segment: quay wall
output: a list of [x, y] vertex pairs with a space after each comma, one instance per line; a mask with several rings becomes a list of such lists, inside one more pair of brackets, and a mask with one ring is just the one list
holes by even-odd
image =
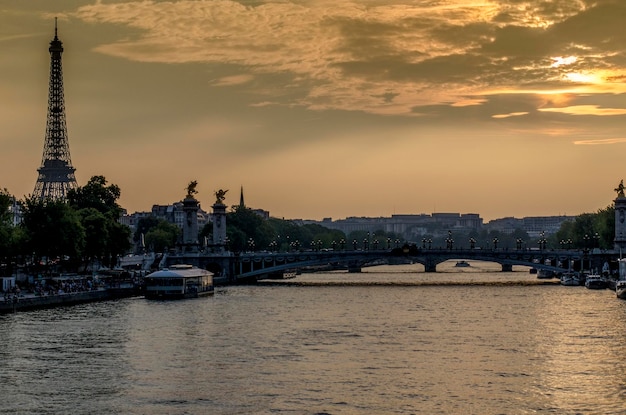
[[120, 297], [106, 289], [99, 289], [99, 290], [71, 293], [51, 295], [37, 296], [30, 295], [17, 297], [12, 296], [5, 301], [0, 297], [0, 314], [12, 313], [18, 311], [22, 311], [39, 309], [73, 305], [84, 303], [107, 300]]

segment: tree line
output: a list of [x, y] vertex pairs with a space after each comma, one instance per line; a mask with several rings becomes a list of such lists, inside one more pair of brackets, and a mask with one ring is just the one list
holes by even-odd
[[[113, 267], [119, 256], [128, 252], [131, 247], [131, 229], [118, 221], [123, 210], [117, 202], [121, 193], [120, 189], [117, 185], [109, 184], [103, 176], [93, 176], [85, 186], [69, 190], [67, 194], [67, 200], [53, 199], [40, 199], [30, 195], [19, 202], [5, 189], [0, 190], [0, 258], [3, 274], [11, 274], [17, 264], [27, 265], [29, 274], [45, 274], [53, 272], [75, 272], [86, 269], [90, 264], [99, 264], [106, 267]], [[19, 204], [21, 212], [21, 222], [14, 226], [10, 211], [13, 204]]]

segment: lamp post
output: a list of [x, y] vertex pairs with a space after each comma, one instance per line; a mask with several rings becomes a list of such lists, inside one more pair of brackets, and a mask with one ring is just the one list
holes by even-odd
[[497, 237], [494, 237], [492, 243], [493, 241], [493, 247], [495, 251], [497, 248], [498, 242], [499, 242]]
[[540, 236], [541, 236], [538, 242], [540, 251], [541, 250], [545, 250], [546, 248], [547, 239], [545, 237], [545, 233], [546, 232], [542, 231]]
[[469, 239], [470, 249], [475, 249], [476, 240], [473, 237]]
[[448, 232], [448, 236], [446, 240], [447, 249], [452, 250], [453, 248], [453, 242], [454, 242], [451, 235], [451, 231], [449, 229]]

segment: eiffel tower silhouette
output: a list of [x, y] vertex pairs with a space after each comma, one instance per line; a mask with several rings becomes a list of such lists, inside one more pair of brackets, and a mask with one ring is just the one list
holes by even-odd
[[77, 187], [77, 183], [74, 174], [75, 170], [71, 162], [67, 133], [63, 86], [62, 59], [63, 46], [57, 35], [57, 20], [55, 17], [55, 33], [54, 38], [50, 43], [49, 51], [51, 57], [47, 121], [44, 148], [41, 166], [38, 170], [39, 175], [34, 189], [33, 196], [40, 199], [65, 199], [68, 191]]

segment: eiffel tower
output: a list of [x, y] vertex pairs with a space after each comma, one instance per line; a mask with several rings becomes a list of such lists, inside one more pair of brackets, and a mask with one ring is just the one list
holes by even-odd
[[41, 199], [65, 199], [68, 190], [76, 188], [77, 184], [74, 173], [75, 169], [71, 163], [67, 133], [64, 99], [61, 56], [63, 51], [63, 46], [57, 35], [57, 22], [55, 17], [55, 33], [54, 38], [50, 43], [49, 51], [51, 58], [47, 120], [45, 140], [41, 167], [37, 170], [39, 174], [34, 190], [33, 197]]

